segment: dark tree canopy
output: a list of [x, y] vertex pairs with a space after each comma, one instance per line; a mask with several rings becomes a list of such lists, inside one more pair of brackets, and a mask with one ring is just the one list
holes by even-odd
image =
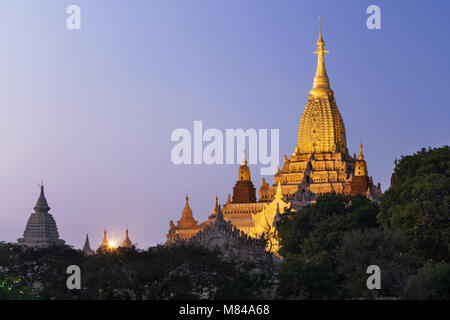
[[311, 257], [323, 251], [329, 251], [337, 247], [343, 232], [356, 229], [373, 228], [377, 226], [376, 216], [378, 212], [378, 205], [362, 196], [349, 197], [342, 194], [329, 193], [320, 196], [315, 204], [305, 206], [299, 212], [291, 211], [283, 215], [278, 227], [281, 240], [281, 255], [286, 257], [290, 254], [301, 254], [307, 257]]
[[378, 219], [383, 227], [406, 232], [410, 240], [412, 251], [426, 259], [450, 261], [449, 245], [450, 241], [450, 217], [449, 202], [450, 180], [450, 147], [446, 146], [441, 148], [429, 149], [423, 149], [414, 155], [402, 157], [398, 165], [396, 183], [387, 190], [381, 199], [380, 212]]

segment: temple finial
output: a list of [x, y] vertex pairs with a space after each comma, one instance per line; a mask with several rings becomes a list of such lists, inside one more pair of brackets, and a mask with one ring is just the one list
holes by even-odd
[[363, 146], [361, 141], [360, 143], [360, 151], [358, 159], [360, 160], [364, 160], [364, 159], [363, 150], [362, 152]]
[[48, 212], [50, 209], [47, 202], [44, 191], [44, 186], [42, 181], [40, 188], [40, 194], [35, 206], [34, 209], [36, 213], [48, 213]]
[[320, 15], [319, 18], [319, 41], [323, 41], [322, 39], [322, 35], [321, 22], [323, 21]]
[[245, 166], [246, 164], [247, 166], [246, 155], [246, 151], [247, 150], [243, 149], [243, 159], [241, 163], [241, 165]]
[[314, 53], [318, 55], [318, 60], [316, 74], [314, 79], [313, 88], [311, 91], [312, 94], [316, 94], [327, 93], [331, 90], [330, 87], [329, 79], [326, 72], [324, 57], [324, 53], [329, 53], [330, 52], [324, 49], [325, 44], [323, 40], [321, 24], [322, 20], [319, 16], [319, 38], [317, 44], [317, 49]]

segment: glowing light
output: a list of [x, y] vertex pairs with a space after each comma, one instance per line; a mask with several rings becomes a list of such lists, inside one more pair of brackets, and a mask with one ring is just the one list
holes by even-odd
[[115, 241], [114, 240], [110, 240], [109, 242], [108, 240], [108, 244], [109, 248], [113, 249], [117, 247], [117, 245]]

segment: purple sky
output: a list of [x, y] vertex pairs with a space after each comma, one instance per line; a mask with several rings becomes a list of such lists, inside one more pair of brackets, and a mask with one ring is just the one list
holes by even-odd
[[[39, 193], [38, 183], [44, 179], [47, 198], [62, 238], [75, 247], [81, 247], [88, 231], [93, 247], [98, 247], [105, 225], [115, 240], [122, 240], [127, 223], [132, 241], [142, 248], [164, 242], [170, 219], [179, 220], [188, 190], [195, 219], [202, 222], [211, 213], [216, 192], [223, 203], [237, 180], [237, 165], [173, 165], [169, 153], [175, 144], [169, 140], [172, 130], [179, 128], [193, 129], [193, 120], [202, 120], [205, 128], [255, 128], [280, 128], [280, 160], [295, 151], [298, 126], [312, 83], [316, 65], [315, 47], [318, 29], [317, 17], [322, 15], [324, 39], [330, 53], [326, 57], [327, 70], [339, 109], [345, 122], [349, 152], [357, 152], [362, 141], [370, 175], [386, 189], [392, 170], [394, 157], [413, 153], [422, 147], [448, 145], [450, 134], [450, 114], [447, 97], [450, 54], [448, 15], [450, 3], [442, 1], [284, 1], [254, 0], [132, 1], [31, 1], [9, 0], [0, 3], [0, 144], [1, 148], [0, 183], [1, 212], [0, 217], [0, 241], [15, 241], [21, 236]], [[82, 12], [82, 31], [69, 31], [66, 27], [66, 7], [71, 4], [80, 5]], [[382, 30], [366, 29], [366, 8], [371, 4], [379, 4], [382, 12]], [[257, 189], [262, 184], [258, 166], [251, 166], [253, 180]]]

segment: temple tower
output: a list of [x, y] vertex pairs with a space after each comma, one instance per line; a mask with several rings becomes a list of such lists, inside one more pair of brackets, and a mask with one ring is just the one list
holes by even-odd
[[104, 234], [102, 242], [99, 248], [99, 250], [104, 250], [102, 251], [109, 250], [111, 249], [109, 241], [107, 237], [107, 232], [105, 227], [104, 232]]
[[243, 152], [243, 160], [240, 167], [239, 166], [238, 180], [235, 185], [233, 189], [233, 196], [232, 203], [252, 203], [256, 202], [256, 190], [251, 180], [250, 171], [249, 167], [248, 167], [245, 154], [245, 149]]
[[355, 196], [353, 195], [359, 194], [366, 195], [367, 190], [370, 186], [370, 181], [368, 175], [367, 165], [364, 159], [363, 150], [362, 152], [363, 147], [361, 142], [360, 147], [360, 152], [355, 167], [354, 175], [351, 180], [351, 190], [350, 195]]
[[59, 239], [59, 235], [56, 223], [52, 215], [48, 213], [50, 210], [44, 192], [44, 186], [41, 185], [40, 195], [34, 208], [34, 211], [29, 218], [22, 238], [18, 239], [18, 243], [21, 244], [32, 247], [46, 247], [54, 245], [64, 245], [64, 240]]
[[129, 234], [128, 227], [126, 227], [126, 236], [124, 241], [122, 242], [121, 247], [130, 248], [132, 248], [133, 245], [129, 238]]
[[309, 190], [308, 197], [315, 196], [332, 191], [340, 193], [348, 192], [350, 179], [355, 167], [355, 160], [348, 153], [344, 123], [337, 106], [327, 73], [325, 65], [325, 53], [329, 53], [326, 49], [320, 25], [317, 46], [317, 66], [312, 88], [309, 93], [308, 101], [300, 120], [296, 150], [291, 157], [284, 156], [284, 162], [283, 167], [278, 169], [274, 177], [274, 182], [271, 187], [264, 181], [259, 192], [260, 196], [259, 201], [271, 202], [274, 198], [278, 182], [281, 184], [283, 194], [285, 199], [291, 199], [299, 203], [303, 201], [305, 192]]
[[202, 229], [203, 227], [199, 225], [197, 221], [194, 219], [192, 211], [189, 205], [189, 198], [186, 194], [186, 200], [184, 210], [183, 208], [181, 219], [177, 221], [177, 225], [174, 224], [172, 220], [169, 222], [170, 228], [168, 233], [166, 236], [168, 245], [172, 243], [178, 238], [183, 239], [188, 239]]
[[88, 234], [86, 234], [86, 237], [84, 245], [82, 251], [87, 255], [91, 255], [95, 253], [91, 248], [90, 245], [89, 241]]

